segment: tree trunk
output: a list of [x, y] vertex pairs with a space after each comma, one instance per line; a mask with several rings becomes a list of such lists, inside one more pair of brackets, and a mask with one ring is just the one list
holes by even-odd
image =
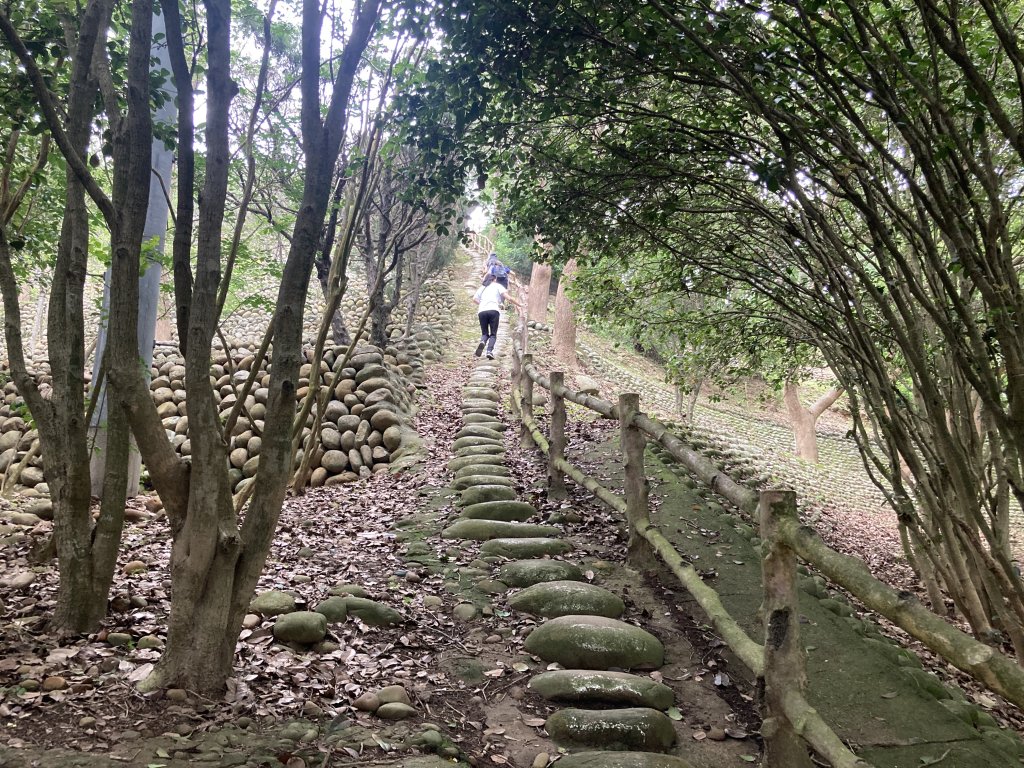
[[37, 354], [44, 321], [46, 314], [46, 293], [40, 281], [37, 291], [37, 296], [32, 331], [29, 344], [29, 354], [31, 359], [35, 358]]
[[[330, 321], [333, 344], [340, 346], [348, 346], [351, 342], [351, 337], [347, 328], [343, 312], [340, 304]], [[330, 301], [328, 281], [330, 270], [330, 261], [321, 257], [316, 260], [315, 265], [318, 281], [325, 301]]]
[[546, 322], [548, 302], [552, 269], [551, 265], [534, 262], [532, 268], [529, 289], [527, 319], [538, 322]]
[[281, 280], [272, 325], [273, 347], [263, 445], [251, 500], [242, 519], [236, 512], [228, 480], [226, 456], [219, 417], [208, 375], [210, 343], [217, 319], [216, 298], [220, 256], [220, 232], [230, 152], [226, 122], [234, 87], [230, 79], [230, 3], [225, 0], [207, 1], [209, 63], [206, 188], [202, 194], [194, 301], [190, 312], [187, 372], [202, 371], [202, 376], [186, 375], [193, 453], [191, 471], [182, 479], [179, 464], [152, 474], [159, 493], [185, 487], [186, 506], [167, 507], [174, 535], [171, 569], [174, 596], [166, 650], [154, 672], [140, 687], [151, 690], [163, 686], [183, 687], [214, 695], [221, 693], [230, 672], [241, 622], [270, 549], [294, 462], [292, 435], [298, 375], [302, 361], [303, 312], [313, 263], [328, 208], [334, 168], [346, 130], [346, 110], [356, 73], [379, 14], [379, 0], [362, 4], [341, 57], [325, 118], [320, 101], [320, 15], [317, 3], [304, 3], [302, 66], [302, 122], [305, 169], [302, 198]]
[[417, 312], [422, 287], [418, 278], [414, 278], [412, 286], [406, 298], [407, 307], [404, 334], [405, 338], [410, 338], [412, 334], [412, 330]]
[[566, 291], [567, 286], [571, 283], [576, 270], [576, 259], [571, 259], [564, 267], [557, 291], [555, 306], [555, 316], [553, 332], [553, 344], [555, 356], [567, 366], [577, 366], [576, 349], [576, 321], [571, 301]]
[[383, 280], [380, 285], [372, 286], [369, 296], [370, 312], [370, 343], [384, 350], [387, 344], [386, 327], [389, 315], [387, 303], [384, 296]]
[[784, 399], [795, 440], [795, 452], [798, 457], [812, 464], [817, 464], [819, 460], [816, 432], [816, 421], [843, 393], [843, 388], [833, 388], [824, 394], [810, 408], [804, 408], [800, 400], [799, 384], [790, 380], [785, 382], [783, 391]]
[[704, 379], [699, 379], [692, 384], [687, 402], [687, 406], [686, 417], [688, 422], [692, 424], [694, 420], [695, 412], [699, 396], [704, 384]]

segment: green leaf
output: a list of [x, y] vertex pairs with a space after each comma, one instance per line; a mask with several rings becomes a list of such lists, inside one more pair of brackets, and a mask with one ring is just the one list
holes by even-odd
[[680, 721], [684, 718], [678, 707], [673, 706], [669, 708], [666, 712], [667, 716], [671, 719], [676, 721]]

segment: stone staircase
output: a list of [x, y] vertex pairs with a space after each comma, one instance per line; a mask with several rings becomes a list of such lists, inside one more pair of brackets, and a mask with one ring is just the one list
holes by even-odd
[[[481, 542], [480, 555], [493, 562], [494, 573], [490, 581], [497, 595], [518, 587], [508, 600], [508, 609], [544, 620], [528, 636], [523, 649], [549, 663], [549, 670], [532, 676], [528, 688], [548, 701], [567, 705], [548, 716], [544, 727], [552, 741], [570, 752], [557, 761], [560, 768], [689, 768], [687, 760], [667, 754], [678, 742], [676, 727], [665, 711], [673, 707], [673, 689], [653, 679], [630, 672], [656, 670], [665, 663], [665, 647], [655, 635], [621, 620], [626, 605], [619, 595], [586, 580], [584, 570], [568, 558], [575, 548], [559, 526], [530, 521], [540, 517], [533, 505], [516, 499], [515, 481], [506, 465], [501, 396], [497, 386], [507, 342], [506, 322], [499, 331], [495, 360], [480, 360], [463, 389], [462, 425], [453, 444], [454, 456], [448, 466], [454, 473], [453, 487], [459, 492], [459, 518], [441, 532], [444, 539]], [[549, 758], [541, 753], [534, 762], [534, 768], [547, 766]]]

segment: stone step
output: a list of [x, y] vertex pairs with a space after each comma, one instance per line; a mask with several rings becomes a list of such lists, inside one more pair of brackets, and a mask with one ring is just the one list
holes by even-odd
[[664, 659], [664, 647], [655, 636], [640, 628], [615, 619], [597, 616], [569, 615], [551, 619], [531, 632], [525, 641], [524, 650], [549, 662], [556, 662], [567, 668], [596, 669], [656, 669], [662, 666]]
[[516, 522], [522, 522], [536, 515], [537, 511], [532, 505], [525, 502], [510, 500], [497, 500], [477, 503], [465, 506], [460, 514], [461, 518], [474, 519], [497, 520]]
[[397, 768], [469, 768], [469, 763], [460, 762], [452, 762], [452, 759], [434, 755], [425, 755], [405, 758], [400, 760], [397, 764], [393, 764]]
[[548, 538], [556, 536], [560, 533], [559, 529], [552, 526], [523, 523], [481, 520], [460, 519], [442, 531], [442, 538], [449, 539], [463, 539], [481, 541], [500, 538]]
[[[574, 547], [572, 543], [564, 539], [523, 539], [510, 538], [491, 540], [481, 546], [481, 553], [487, 555], [493, 555], [518, 559], [564, 554], [571, 551]], [[463, 492], [463, 501], [473, 491], [489, 488], [489, 486], [476, 486]], [[589, 611], [577, 611], [571, 613], [592, 613]], [[475, 498], [482, 493], [470, 497]], [[502, 487], [501, 490], [511, 490]]]
[[645, 707], [664, 711], [672, 706], [674, 695], [671, 688], [650, 678], [622, 672], [594, 670], [557, 670], [538, 674], [531, 679], [528, 687], [548, 700], [565, 701], [585, 704], [606, 704], [624, 706]]
[[646, 753], [594, 751], [567, 754], [558, 761], [559, 768], [693, 768], [692, 764], [681, 758], [669, 755], [654, 753]]
[[[513, 500], [517, 497], [515, 491], [505, 485], [477, 485], [463, 490], [457, 505], [465, 506], [492, 501]], [[547, 554], [545, 551], [539, 554]], [[493, 554], [502, 554], [496, 552]]]
[[451, 487], [458, 491], [463, 491], [471, 487], [489, 485], [487, 486], [499, 485], [503, 485], [511, 488], [515, 486], [515, 481], [508, 477], [501, 476], [471, 475], [472, 476], [460, 477], [453, 480]]
[[501, 421], [490, 417], [484, 414], [471, 413], [463, 416], [463, 424], [476, 424], [500, 431], [504, 431], [508, 429], [508, 425]]
[[458, 451], [464, 448], [487, 446], [496, 446], [504, 448], [504, 441], [500, 436], [496, 438], [468, 436], [456, 439], [453, 443], [453, 450]]
[[668, 750], [675, 744], [676, 735], [672, 720], [663, 713], [652, 708], [632, 707], [620, 709], [594, 710], [570, 708], [557, 711], [547, 718], [545, 727], [550, 737], [559, 745], [570, 747], [585, 747], [601, 749], [619, 749], [661, 752]]
[[544, 582], [563, 581], [583, 581], [583, 573], [578, 566], [564, 561], [547, 559], [527, 559], [504, 564], [498, 570], [496, 578], [512, 587], [530, 587]]
[[505, 450], [504, 443], [500, 444], [492, 444], [466, 447], [455, 451], [456, 456], [483, 455], [488, 454], [492, 455], [497, 454], [504, 454]]
[[491, 465], [503, 465], [505, 460], [503, 454], [472, 454], [474, 455], [459, 456], [449, 461], [447, 467], [453, 472], [465, 467], [484, 464]]
[[483, 476], [492, 477], [497, 476], [504, 477], [508, 477], [511, 473], [507, 467], [500, 465], [479, 464], [463, 467], [455, 472], [455, 478], [461, 478], [475, 476]]
[[386, 626], [402, 624], [405, 620], [401, 613], [391, 607], [367, 598], [350, 596], [341, 598], [344, 602], [348, 615], [357, 617], [367, 624], [373, 626]]
[[592, 615], [615, 619], [620, 617], [626, 608], [620, 597], [609, 591], [596, 585], [575, 581], [550, 581], [529, 587], [514, 595], [509, 601], [509, 606], [514, 610], [548, 618], [575, 615]]
[[464, 403], [461, 410], [464, 417], [471, 415], [482, 415], [492, 419], [498, 418], [500, 414], [500, 410], [494, 403], [486, 403], [482, 401], [477, 401], [474, 403]]
[[497, 403], [500, 399], [500, 395], [493, 388], [484, 386], [475, 386], [463, 388], [463, 396], [464, 400], [482, 399], [491, 401]]
[[467, 437], [485, 437], [497, 440], [503, 440], [503, 436], [501, 432], [481, 425], [466, 425], [460, 429], [456, 435], [456, 439]]
[[483, 411], [497, 413], [501, 410], [499, 403], [491, 399], [478, 397], [468, 397], [463, 399], [461, 408], [464, 412], [469, 411]]

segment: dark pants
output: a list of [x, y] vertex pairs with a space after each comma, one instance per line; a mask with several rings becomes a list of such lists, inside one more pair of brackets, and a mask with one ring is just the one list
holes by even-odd
[[492, 352], [494, 348], [499, 324], [500, 313], [495, 310], [487, 310], [478, 313], [481, 330], [481, 342], [486, 342], [486, 348], [488, 352]]

